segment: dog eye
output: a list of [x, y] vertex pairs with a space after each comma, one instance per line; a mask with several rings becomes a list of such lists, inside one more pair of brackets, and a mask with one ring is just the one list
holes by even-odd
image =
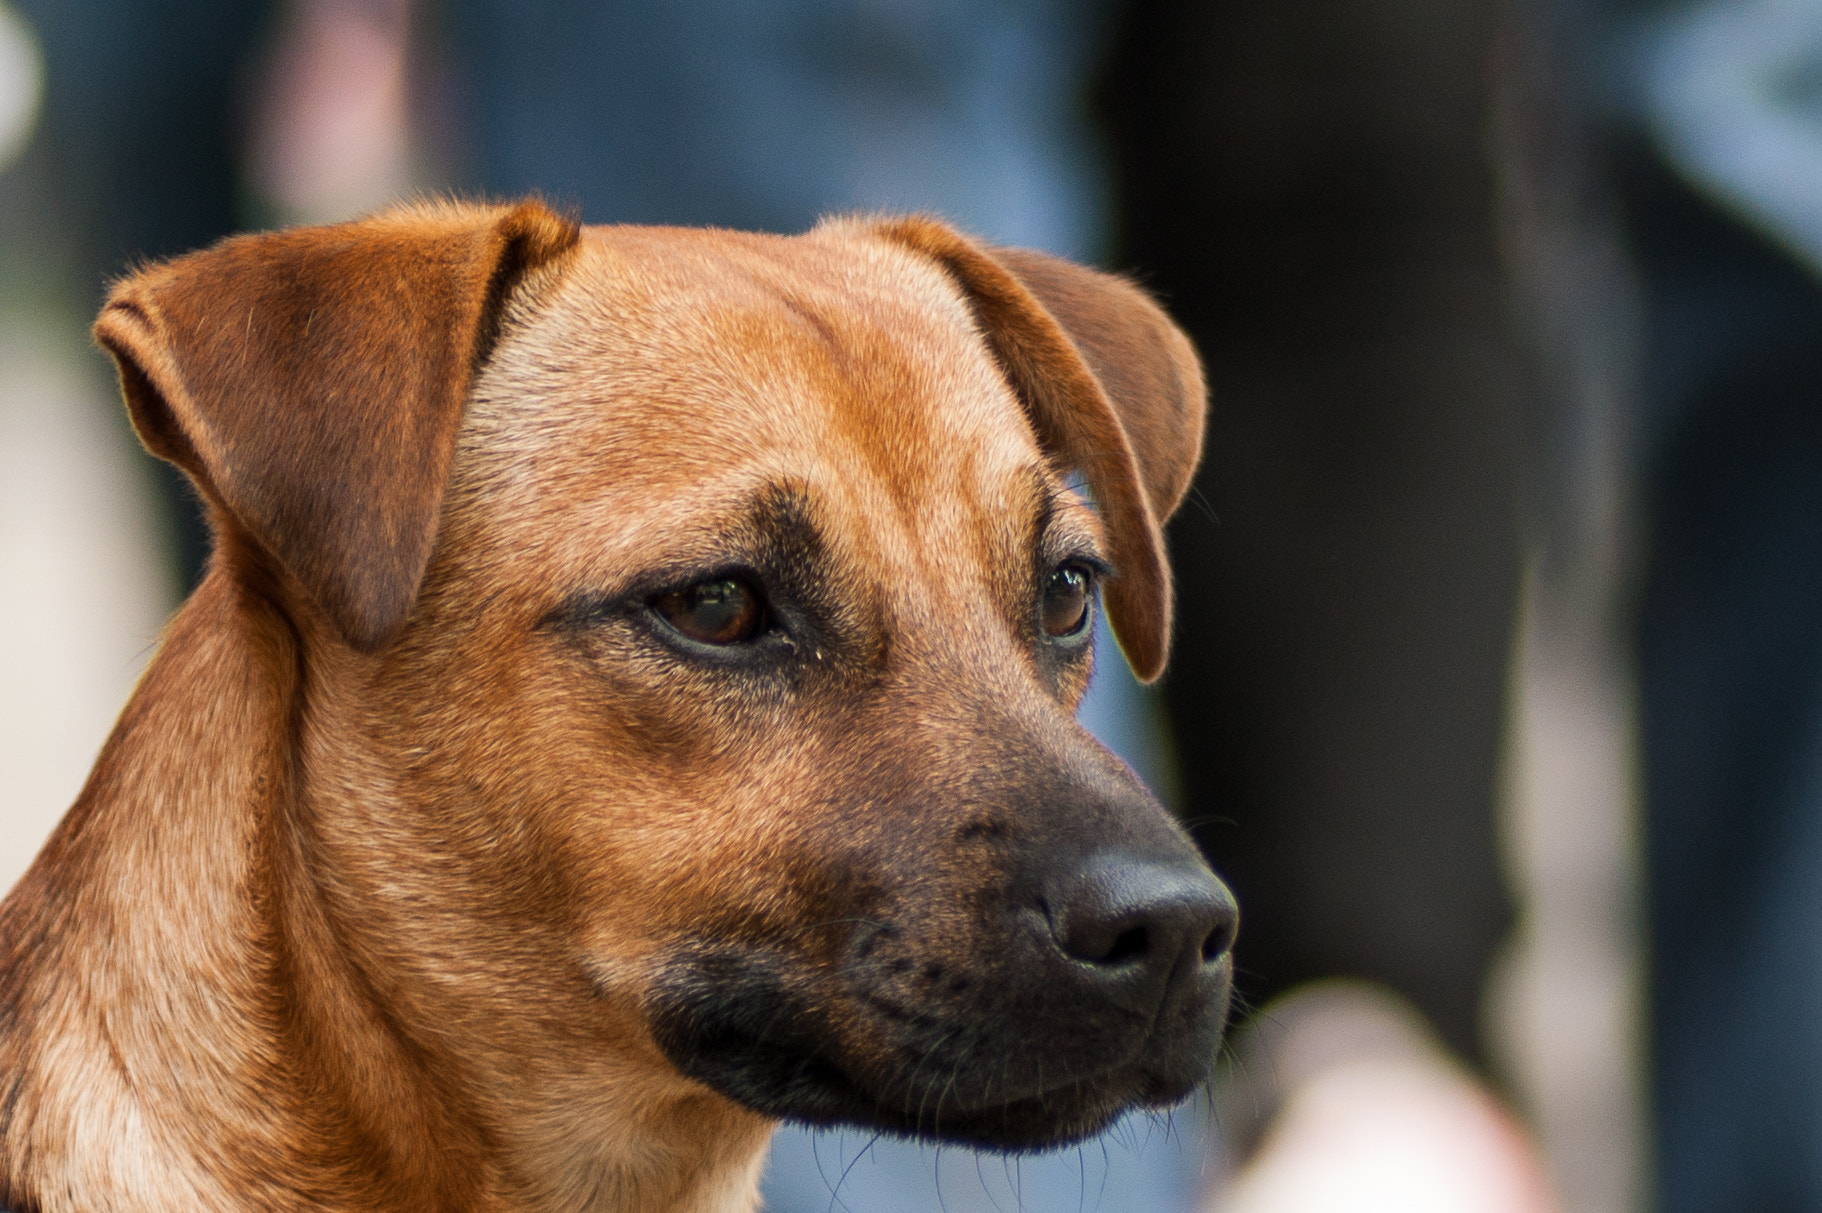
[[1045, 633], [1052, 638], [1064, 638], [1080, 633], [1088, 621], [1094, 574], [1090, 568], [1079, 563], [1066, 563], [1053, 571], [1048, 578], [1043, 594], [1039, 620]]
[[753, 640], [764, 630], [766, 615], [761, 597], [756, 588], [742, 578], [722, 577], [702, 581], [662, 595], [652, 601], [652, 609], [673, 628], [688, 638], [702, 643], [720, 646], [737, 644]]

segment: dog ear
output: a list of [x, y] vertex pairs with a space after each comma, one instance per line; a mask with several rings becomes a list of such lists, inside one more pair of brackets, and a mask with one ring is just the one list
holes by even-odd
[[553, 261], [578, 242], [578, 228], [533, 201], [511, 207], [435, 206], [403, 208], [346, 224], [227, 239], [212, 248], [141, 270], [116, 285], [94, 328], [96, 339], [115, 357], [132, 422], [146, 448], [184, 469], [214, 508], [215, 523], [250, 537], [296, 578], [352, 645], [370, 651], [395, 633], [409, 613], [430, 555], [469, 381], [495, 340], [507, 294], [526, 272]]
[[1111, 625], [1134, 672], [1142, 681], [1151, 682], [1163, 671], [1170, 633], [1171, 589], [1161, 527], [1186, 492], [1199, 457], [1207, 402], [1201, 366], [1191, 342], [1144, 292], [1127, 281], [1029, 250], [982, 247], [937, 221], [915, 217], [884, 222], [879, 232], [934, 259], [960, 284], [990, 347], [1014, 387], [1048, 456], [1083, 475], [1101, 511], [1118, 574], [1104, 590]]

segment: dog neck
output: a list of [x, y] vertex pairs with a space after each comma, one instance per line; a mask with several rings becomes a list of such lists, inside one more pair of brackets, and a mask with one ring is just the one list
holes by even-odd
[[[380, 994], [349, 959], [322, 894], [331, 877], [315, 868], [295, 809], [308, 798], [295, 760], [306, 679], [297, 635], [281, 613], [218, 568], [179, 613], [77, 801], [33, 866], [0, 908], [0, 1073], [14, 1077], [0, 1092], [0, 1208], [227, 1210], [298, 1205], [345, 1210], [619, 1210], [655, 1213], [738, 1213], [753, 1207], [770, 1124], [719, 1100], [665, 1093], [617, 1108], [612, 1139], [543, 1135], [475, 1085], [458, 1060], [399, 1030]], [[693, 1132], [677, 1133], [676, 1117], [694, 1118]]]

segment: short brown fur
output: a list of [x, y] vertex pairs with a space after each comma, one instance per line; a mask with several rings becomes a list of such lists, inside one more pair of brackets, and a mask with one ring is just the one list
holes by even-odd
[[[690, 1023], [698, 974], [758, 956], [776, 993], [839, 1045], [845, 1072], [909, 1105], [923, 1088], [898, 1055], [941, 1051], [827, 984], [830, 967], [878, 963], [878, 997], [965, 1023], [993, 1014], [1016, 1039], [1024, 1014], [967, 989], [997, 980], [979, 901], [1003, 888], [1041, 840], [1117, 834], [1169, 849], [1182, 834], [1071, 717], [1089, 675], [1085, 652], [1049, 650], [1029, 625], [1046, 569], [1076, 553], [1108, 559], [1111, 622], [1141, 675], [1157, 675], [1169, 636], [1168, 580], [1159, 527], [1184, 491], [1201, 430], [1201, 374], [1183, 337], [1131, 286], [1036, 254], [984, 248], [929, 220], [831, 222], [802, 237], [575, 226], [527, 204], [406, 208], [347, 225], [236, 239], [126, 278], [96, 322], [143, 442], [190, 474], [210, 505], [218, 542], [206, 579], [173, 621], [78, 800], [0, 910], [0, 1196], [17, 1213], [271, 1209], [724, 1211], [751, 1209], [772, 1120], [766, 1095], [683, 1072], [669, 1024]], [[652, 594], [730, 567], [755, 570], [780, 615], [768, 649], [697, 653], [650, 617]], [[965, 1051], [953, 1060], [962, 1110], [888, 1109], [906, 1131], [1014, 1136], [993, 1117], [1022, 1080], [1011, 1066], [974, 1097]], [[1081, 1119], [1018, 1132], [1078, 1134], [1146, 1094], [1128, 1078], [1084, 1080]], [[1062, 487], [1072, 467], [1087, 479], [1099, 514]]]

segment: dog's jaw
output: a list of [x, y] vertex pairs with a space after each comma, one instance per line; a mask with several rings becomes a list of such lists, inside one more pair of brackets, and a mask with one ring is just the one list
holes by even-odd
[[[1051, 1040], [1039, 1033], [1024, 1041], [990, 1040], [962, 1014], [949, 1018], [890, 1008], [871, 1025], [877, 1035], [893, 1038], [913, 1014], [939, 1043], [932, 1050], [901, 1042], [902, 1061], [883, 1077], [844, 1067], [842, 1034], [826, 1015], [778, 996], [777, 984], [730, 977], [731, 963], [703, 965], [699, 957], [682, 963], [653, 1011], [667, 1054], [682, 1071], [767, 1114], [820, 1127], [842, 1126], [1013, 1152], [1046, 1149], [1077, 1142], [1104, 1129], [1120, 1114], [1134, 1107], [1165, 1109], [1178, 1103], [1207, 1080], [1206, 1059], [1213, 1054], [1227, 1006], [1224, 991], [1191, 1008], [1177, 1008], [1167, 1029], [1128, 1035], [1116, 1055], [1091, 1073], [1070, 1072], [1081, 1058], [1052, 1055], [1054, 1072], [1027, 1080], [1028, 1093], [977, 1089], [976, 1073], [1023, 1061], [1017, 1053], [1050, 1049]], [[748, 949], [739, 949], [739, 961], [755, 968], [781, 965], [777, 956], [759, 962]], [[856, 991], [847, 1010], [878, 1009], [878, 1000]], [[1140, 1060], [1162, 1044], [1178, 1055], [1169, 1063]], [[754, 995], [770, 992], [765, 1012], [755, 1016]]]

